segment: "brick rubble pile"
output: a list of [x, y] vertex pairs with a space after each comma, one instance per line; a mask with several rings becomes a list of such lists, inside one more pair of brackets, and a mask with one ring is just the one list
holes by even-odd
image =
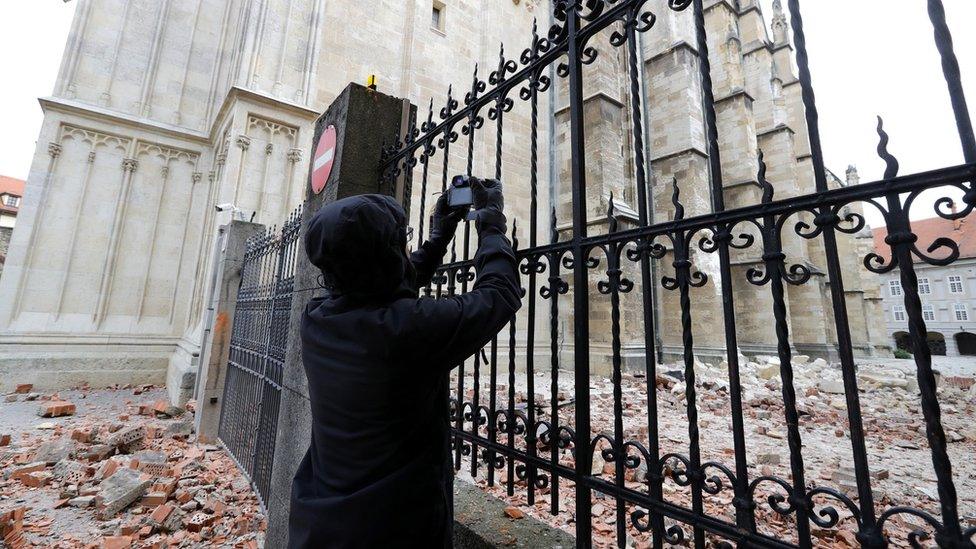
[[0, 482], [0, 547], [100, 548], [113, 549], [138, 548], [156, 549], [203, 546], [254, 549], [262, 545], [266, 522], [254, 493], [229, 456], [220, 447], [196, 443], [193, 433], [192, 402], [186, 410], [168, 405], [163, 391], [149, 386], [93, 391], [82, 388], [68, 396], [35, 394], [27, 384], [6, 397], [6, 404], [0, 405], [0, 419], [16, 406], [36, 405], [37, 421], [0, 433], [0, 467], [4, 476]]
[[[902, 505], [921, 509], [939, 517], [939, 500], [912, 361], [907, 368], [895, 368], [887, 364], [861, 363], [856, 374], [875, 505], [879, 512]], [[827, 486], [858, 502], [844, 384], [839, 365], [798, 355], [793, 362], [807, 488]], [[792, 482], [779, 358], [773, 357], [741, 357], [740, 361], [743, 421], [750, 481], [762, 476], [774, 476]], [[964, 528], [976, 526], [976, 391], [973, 375], [938, 376], [939, 398]], [[695, 370], [702, 462], [717, 462], [735, 471], [735, 460], [727, 363], [711, 364], [695, 359]], [[479, 463], [478, 475], [470, 477], [470, 457], [466, 457], [459, 474], [512, 505], [511, 517], [521, 511], [573, 534], [575, 530], [573, 482], [560, 478], [560, 515], [549, 514], [552, 485], [536, 491], [536, 505], [527, 505], [526, 480], [518, 480], [512, 497], [507, 494], [507, 469], [496, 472], [496, 486], [487, 486], [484, 462]], [[661, 453], [690, 454], [684, 364], [658, 365], [656, 385]], [[648, 445], [646, 379], [639, 373], [626, 373], [621, 383], [624, 438]], [[814, 499], [818, 510], [830, 505], [839, 513], [840, 523], [829, 529], [812, 528], [815, 545], [822, 547], [857, 547], [855, 517], [841, 502], [820, 496]], [[796, 542], [795, 514], [782, 516], [772, 511], [766, 498], [777, 493], [775, 485], [767, 483], [755, 491], [757, 525], [760, 532]], [[613, 439], [613, 383], [607, 378], [590, 379], [591, 417], [593, 436], [601, 433]], [[594, 491], [592, 522], [596, 547], [616, 546], [616, 501]], [[921, 518], [899, 514], [891, 519], [885, 531], [893, 548], [910, 547], [909, 532], [927, 529]], [[733, 493], [728, 478], [721, 477], [722, 489], [717, 495], [704, 495], [706, 514], [734, 523]], [[574, 385], [571, 372], [559, 372], [559, 424], [574, 424]], [[535, 377], [536, 419], [550, 421], [549, 378], [544, 374]], [[669, 476], [663, 486], [665, 500], [691, 508], [690, 488], [680, 486]], [[625, 472], [624, 486], [646, 493], [646, 462]], [[592, 474], [615, 483], [615, 464], [604, 460], [599, 451], [595, 453]], [[528, 407], [524, 372], [516, 374], [516, 409], [524, 412]], [[649, 537], [628, 524], [628, 546], [649, 548]], [[506, 408], [509, 389], [500, 373], [496, 397], [499, 408]], [[559, 463], [574, 468], [575, 457], [571, 448], [560, 452]], [[487, 404], [491, 387], [482, 376], [480, 398]], [[540, 442], [537, 454], [548, 461], [551, 449]], [[673, 460], [665, 465], [665, 473], [681, 469], [681, 464]], [[474, 397], [470, 375], [465, 383], [467, 401]], [[935, 546], [931, 537], [921, 540], [922, 547]], [[718, 469], [710, 468], [707, 474], [722, 476]], [[499, 442], [507, 443], [504, 433], [498, 433]], [[524, 447], [524, 435], [518, 436], [517, 444]], [[487, 436], [487, 426], [481, 428], [481, 436]], [[684, 525], [687, 540], [692, 530]], [[634, 508], [628, 505], [627, 520]], [[482, 455], [482, 448], [470, 455]]]

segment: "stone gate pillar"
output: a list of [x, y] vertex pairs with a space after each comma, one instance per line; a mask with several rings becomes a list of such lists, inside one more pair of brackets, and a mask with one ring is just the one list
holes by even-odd
[[233, 325], [247, 242], [249, 238], [262, 233], [265, 229], [264, 225], [235, 220], [219, 229], [218, 239], [219, 255], [214, 276], [211, 302], [207, 308], [207, 331], [201, 351], [201, 366], [194, 393], [197, 403], [195, 418], [195, 430], [200, 442], [213, 443], [217, 438], [227, 366], [230, 351], [231, 329]]
[[[307, 261], [304, 245], [304, 236], [310, 219], [324, 204], [353, 195], [379, 193], [395, 195], [408, 210], [410, 194], [406, 176], [394, 189], [381, 187], [381, 156], [383, 146], [404, 135], [415, 117], [416, 109], [408, 101], [386, 95], [356, 84], [349, 84], [316, 123], [311, 155], [309, 176], [306, 180], [306, 195], [296, 269], [282, 393], [270, 494], [266, 506], [269, 512], [269, 525], [265, 547], [287, 547], [287, 526], [291, 480], [308, 447], [311, 421], [306, 377], [302, 365], [300, 331], [301, 318], [308, 301], [320, 292], [317, 281], [319, 271]], [[332, 169], [321, 192], [315, 193], [312, 187], [312, 174], [328, 162], [331, 157]], [[336, 139], [333, 154], [316, 156], [320, 140], [331, 126], [335, 128]]]

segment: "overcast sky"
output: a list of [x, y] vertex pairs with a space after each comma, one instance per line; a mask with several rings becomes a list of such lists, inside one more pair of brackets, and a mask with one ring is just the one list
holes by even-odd
[[[826, 160], [829, 168], [842, 177], [848, 164], [856, 164], [864, 182], [880, 179], [884, 164], [876, 157], [875, 115], [882, 115], [892, 139], [890, 149], [900, 160], [903, 174], [963, 162], [958, 138], [924, 0], [805, 0], [803, 7]], [[6, 75], [0, 93], [0, 174], [26, 179], [43, 115], [35, 98], [51, 94], [76, 3], [59, 0], [8, 0], [0, 4], [0, 74]], [[976, 34], [967, 29], [976, 21], [976, 0], [944, 0], [972, 111], [976, 112]], [[773, 0], [762, 0], [768, 22]], [[913, 217], [929, 217], [932, 210], [915, 211]]]

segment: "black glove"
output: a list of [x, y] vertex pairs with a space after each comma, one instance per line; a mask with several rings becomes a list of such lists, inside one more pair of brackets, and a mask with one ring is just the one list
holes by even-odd
[[429, 240], [431, 244], [442, 250], [446, 250], [454, 234], [459, 223], [466, 214], [466, 209], [462, 208], [451, 208], [448, 203], [448, 195], [445, 193], [439, 197], [431, 214], [430, 221], [430, 229]]
[[491, 179], [482, 180], [472, 179], [471, 183], [473, 199], [473, 206], [475, 210], [476, 227], [479, 234], [494, 232], [505, 235], [507, 231], [507, 220], [503, 212], [504, 202], [501, 182]]

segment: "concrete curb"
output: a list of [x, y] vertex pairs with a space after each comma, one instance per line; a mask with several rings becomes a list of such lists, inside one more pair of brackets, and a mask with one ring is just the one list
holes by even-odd
[[454, 538], [454, 549], [486, 549], [502, 547], [551, 548], [569, 549], [575, 547], [575, 538], [562, 530], [555, 529], [529, 516], [519, 519], [512, 519], [505, 515], [504, 510], [508, 505], [502, 501], [489, 495], [470, 483], [460, 480], [455, 480], [454, 489], [454, 511], [455, 515]]

